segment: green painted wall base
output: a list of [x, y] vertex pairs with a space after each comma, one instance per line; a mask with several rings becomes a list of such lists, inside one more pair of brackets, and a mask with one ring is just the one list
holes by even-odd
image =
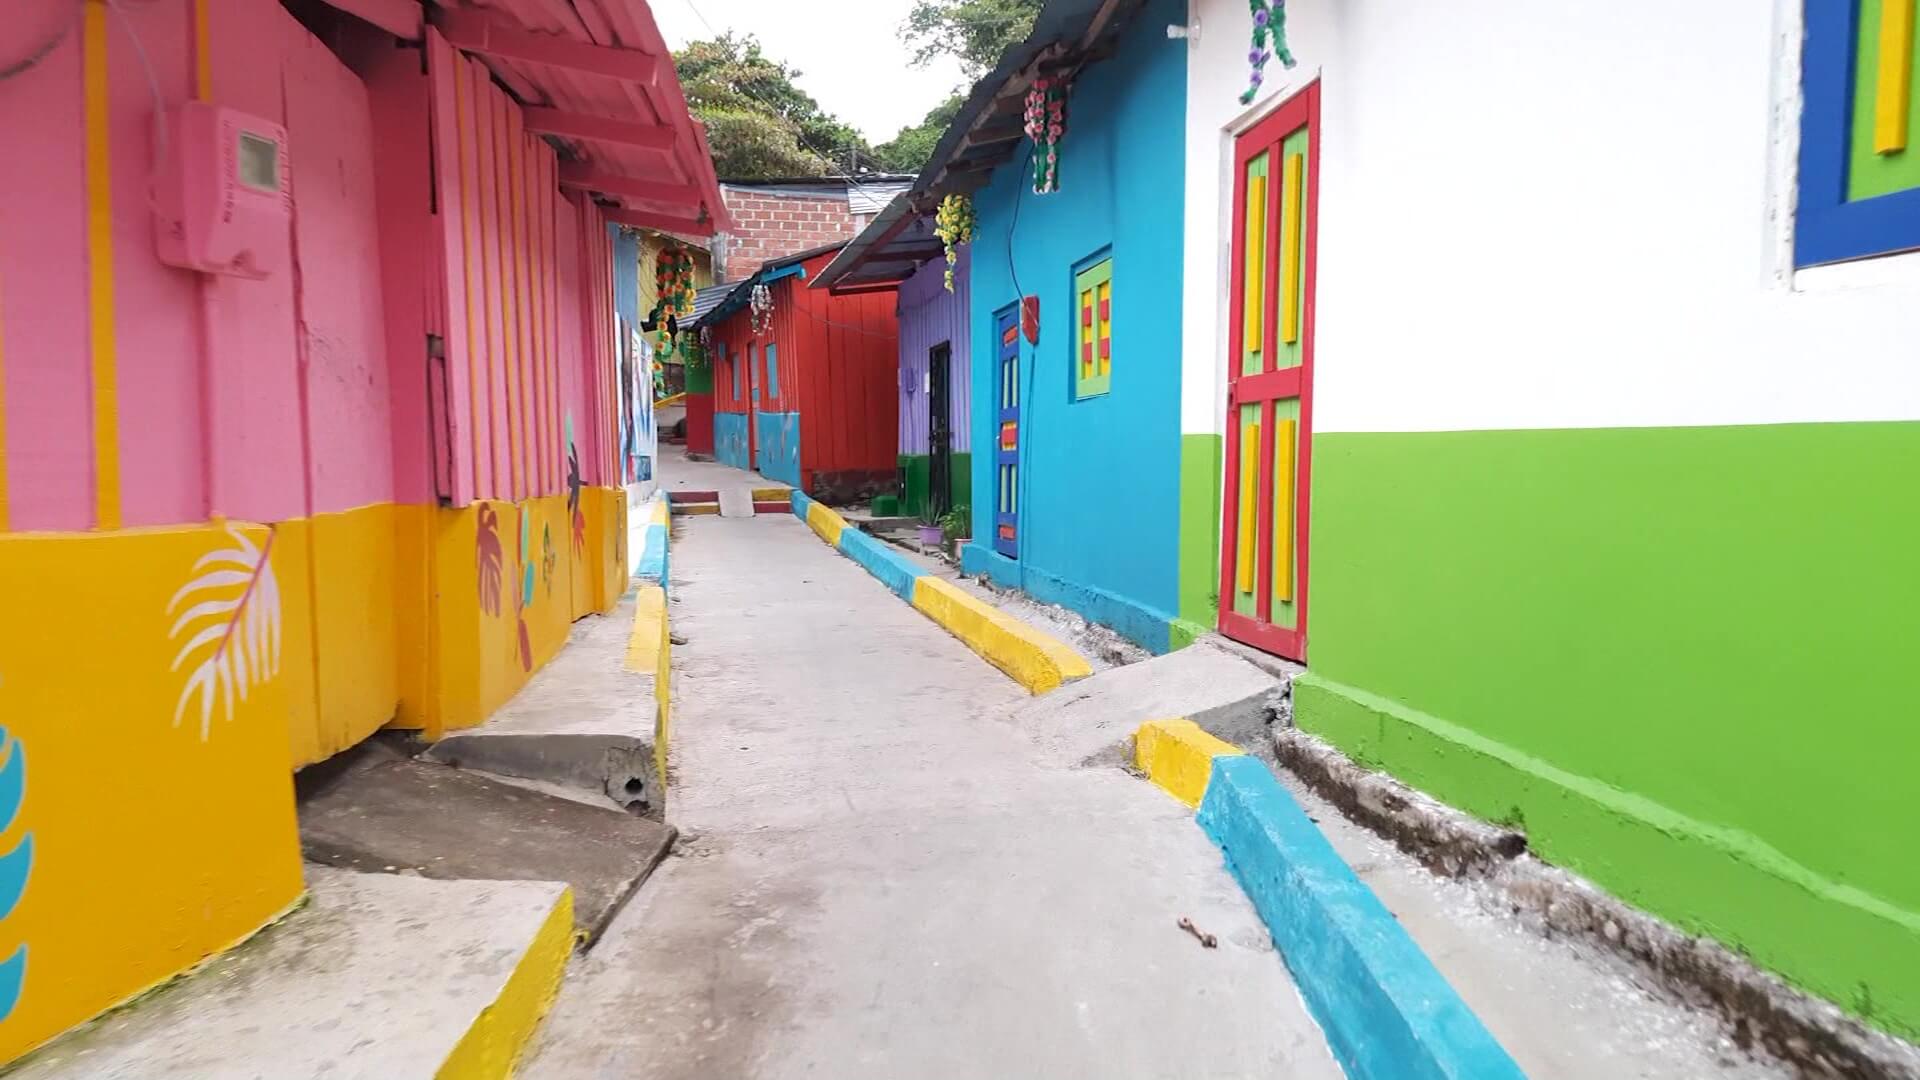
[[1217, 627], [1219, 608], [1220, 540], [1219, 533], [1223, 438], [1215, 434], [1183, 434], [1181, 438], [1179, 550], [1179, 616], [1171, 626], [1171, 647], [1182, 648]]
[[1711, 935], [1785, 977], [1897, 1035], [1920, 1035], [1920, 861], [1911, 856], [1920, 795], [1912, 770], [1920, 755], [1920, 423], [1316, 435], [1314, 446], [1309, 674], [1294, 684], [1297, 722], [1356, 757], [1473, 814], [1524, 829], [1535, 851], [1686, 930]]
[[[904, 480], [899, 506], [899, 513], [904, 516], [918, 516], [926, 505], [930, 489], [930, 455], [922, 454], [898, 455], [898, 465]], [[967, 453], [954, 453], [952, 457], [951, 469], [954, 505], [971, 507], [971, 490], [972, 478], [971, 455]]]

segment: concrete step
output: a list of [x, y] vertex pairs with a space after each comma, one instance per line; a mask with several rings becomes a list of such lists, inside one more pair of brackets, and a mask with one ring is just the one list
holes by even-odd
[[716, 515], [721, 514], [721, 493], [717, 490], [676, 490], [667, 492], [671, 513], [676, 516]]
[[528, 881], [440, 881], [309, 867], [310, 902], [284, 920], [190, 974], [33, 1054], [12, 1076], [34, 1080], [427, 1080], [442, 1076], [505, 1076], [555, 995], [571, 949], [571, 916], [565, 884]]
[[568, 785], [603, 797], [607, 804], [659, 819], [664, 816], [665, 800], [654, 763], [657, 711], [654, 672], [629, 670], [627, 654], [634, 624], [634, 597], [628, 596], [605, 618], [586, 618], [575, 624], [567, 646], [511, 700], [482, 725], [450, 734], [425, 751], [429, 760], [497, 774]]
[[1064, 764], [1123, 762], [1134, 731], [1148, 720], [1190, 718], [1211, 734], [1230, 742], [1251, 744], [1266, 736], [1268, 718], [1284, 698], [1285, 680], [1205, 638], [1183, 650], [1103, 671], [1016, 706], [1011, 720], [1042, 744], [1047, 757]]
[[611, 808], [602, 809], [494, 780], [483, 775], [419, 759], [383, 760], [372, 757], [316, 774], [311, 768], [301, 775], [299, 817], [303, 850], [310, 861], [370, 873], [407, 873], [437, 879], [566, 881], [572, 887], [574, 924], [589, 947], [667, 853], [676, 834], [672, 827]]

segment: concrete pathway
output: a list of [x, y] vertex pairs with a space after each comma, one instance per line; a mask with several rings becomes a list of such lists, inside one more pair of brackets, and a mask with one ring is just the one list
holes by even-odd
[[[1037, 746], [1003, 719], [1024, 692], [790, 517], [683, 518], [673, 547], [674, 599], [676, 728], [670, 805], [684, 842], [570, 975], [520, 1075], [538, 1080], [769, 1080], [1151, 1078], [1339, 1077], [1261, 922], [1183, 806], [1123, 771], [1042, 765]], [[1221, 940], [1207, 951], [1174, 925], [1185, 914]]]

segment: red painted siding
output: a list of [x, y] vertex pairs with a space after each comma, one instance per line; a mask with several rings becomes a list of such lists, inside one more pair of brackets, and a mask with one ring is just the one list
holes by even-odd
[[[754, 412], [796, 412], [800, 413], [802, 488], [816, 492], [815, 476], [861, 473], [880, 481], [893, 477], [897, 468], [898, 384], [898, 322], [892, 293], [838, 296], [810, 288], [796, 275], [771, 284], [774, 307], [771, 327], [755, 336], [750, 312], [744, 308], [711, 327], [714, 381], [713, 410], [720, 413], [747, 413], [749, 393], [759, 390], [752, 403]], [[767, 397], [763, 350], [769, 342], [775, 346], [779, 395]], [[831, 251], [805, 263], [809, 281], [832, 260]], [[689, 449], [695, 449], [692, 414], [689, 410]], [[736, 366], [739, 370], [739, 394], [734, 389]]]

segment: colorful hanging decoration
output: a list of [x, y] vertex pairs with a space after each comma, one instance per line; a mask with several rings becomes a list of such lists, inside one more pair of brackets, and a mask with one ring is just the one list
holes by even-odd
[[941, 201], [936, 215], [935, 234], [943, 241], [947, 266], [945, 272], [945, 288], [951, 294], [954, 290], [954, 271], [957, 264], [957, 245], [970, 242], [974, 239], [975, 217], [971, 199], [965, 194], [949, 194]]
[[685, 248], [675, 245], [663, 248], [656, 261], [656, 304], [651, 314], [657, 336], [656, 352], [662, 354], [671, 352], [678, 329], [678, 321], [692, 313], [694, 303], [693, 258]]
[[1293, 69], [1297, 62], [1286, 45], [1285, 24], [1285, 0], [1249, 0], [1253, 26], [1248, 60], [1250, 65], [1249, 85], [1239, 99], [1242, 104], [1250, 104], [1258, 93], [1262, 84], [1264, 68], [1270, 59], [1278, 58], [1286, 69]]
[[1039, 195], [1059, 190], [1059, 144], [1065, 132], [1066, 85], [1062, 79], [1041, 78], [1036, 80], [1026, 97], [1025, 118], [1025, 132], [1033, 141], [1034, 192]]
[[770, 289], [764, 284], [755, 284], [750, 295], [750, 321], [752, 334], [758, 335], [770, 328], [773, 310], [773, 302]]

